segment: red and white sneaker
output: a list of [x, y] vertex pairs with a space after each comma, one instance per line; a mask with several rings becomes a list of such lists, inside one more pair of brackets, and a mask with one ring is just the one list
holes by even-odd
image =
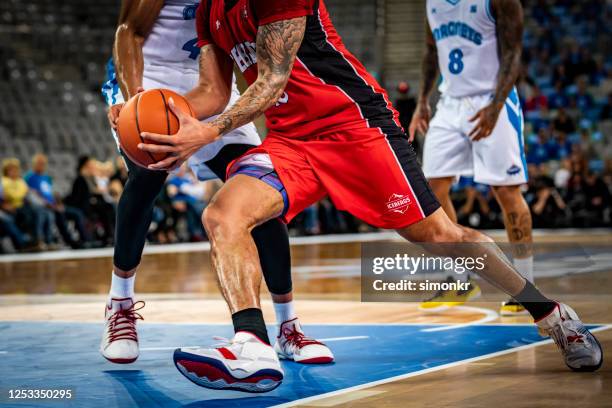
[[601, 346], [596, 338], [583, 324], [574, 310], [566, 304], [558, 303], [556, 308], [546, 316], [536, 322], [541, 335], [548, 336], [552, 338], [563, 355], [566, 364], [572, 371], [595, 371], [601, 367], [603, 360], [603, 351]]
[[323, 364], [333, 362], [334, 357], [330, 349], [324, 344], [314, 339], [305, 336], [302, 330], [298, 318], [283, 322], [280, 327], [280, 332], [275, 345], [274, 349], [281, 359], [289, 359], [299, 363], [310, 364]]
[[196, 384], [206, 388], [232, 390], [256, 393], [267, 392], [273, 390], [281, 384], [284, 374], [277, 355], [273, 348], [251, 333], [247, 332], [237, 332], [232, 340], [217, 338], [224, 341], [224, 344], [208, 348], [192, 349], [176, 349], [173, 357], [175, 365], [182, 374]]
[[139, 357], [139, 348], [136, 327], [136, 320], [144, 318], [136, 311], [143, 308], [145, 304], [144, 301], [134, 302], [132, 298], [111, 298], [110, 304], [106, 305], [105, 314], [106, 323], [100, 347], [101, 354], [109, 361], [114, 363], [125, 364], [134, 362]]

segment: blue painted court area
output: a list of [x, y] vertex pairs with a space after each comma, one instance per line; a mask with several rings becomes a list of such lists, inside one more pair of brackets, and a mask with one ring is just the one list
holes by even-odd
[[[213, 335], [232, 337], [231, 326], [221, 325], [140, 324], [139, 328], [142, 352], [138, 361], [130, 365], [116, 365], [105, 361], [97, 352], [102, 328], [102, 324], [37, 322], [1, 322], [0, 328], [0, 404], [4, 407], [47, 407], [68, 406], [81, 408], [92, 407], [223, 407], [244, 406], [261, 407], [279, 404], [405, 374], [542, 341], [533, 326], [505, 326], [499, 325], [471, 326], [436, 332], [422, 332], [428, 325], [321, 325], [307, 326], [308, 334], [321, 339], [333, 339], [328, 344], [336, 355], [336, 363], [322, 366], [308, 366], [284, 361], [285, 380], [279, 388], [267, 394], [248, 394], [230, 391], [214, 391], [198, 387], [187, 380], [175, 369], [172, 360], [172, 350], [165, 347], [208, 345], [214, 343]], [[6, 399], [7, 390], [12, 388], [33, 389], [73, 389], [74, 399], [65, 401], [16, 401]]]

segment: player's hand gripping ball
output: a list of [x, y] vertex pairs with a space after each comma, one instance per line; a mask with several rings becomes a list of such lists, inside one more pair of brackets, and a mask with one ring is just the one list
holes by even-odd
[[[181, 111], [194, 116], [192, 108], [184, 97], [168, 89], [152, 89], [137, 94], [129, 100], [121, 110], [117, 124], [117, 130], [122, 151], [135, 163], [144, 168], [168, 157], [168, 153], [154, 153], [145, 151], [138, 148], [139, 144], [144, 142], [141, 136], [142, 131], [158, 134], [173, 135], [177, 133], [180, 127], [178, 119], [167, 104], [171, 97], [176, 105]], [[154, 140], [145, 142], [155, 144]]]

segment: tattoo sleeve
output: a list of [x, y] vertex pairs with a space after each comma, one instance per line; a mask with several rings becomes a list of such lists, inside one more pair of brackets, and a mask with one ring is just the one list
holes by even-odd
[[260, 26], [257, 33], [256, 46], [258, 73], [258, 78], [247, 89], [234, 105], [211, 123], [211, 125], [217, 127], [220, 135], [246, 124], [258, 117], [281, 97], [290, 76], [296, 56], [303, 39], [306, 25], [306, 17], [293, 18], [295, 19], [284, 20]]
[[436, 45], [428, 22], [426, 20], [426, 47], [422, 62], [422, 72], [419, 101], [427, 101], [439, 74], [438, 57]]
[[516, 82], [520, 73], [521, 63], [523, 24], [523, 12], [521, 4], [519, 0], [493, 0], [491, 3], [493, 13], [496, 20], [496, 26], [500, 64], [493, 104], [502, 107], [505, 101]]

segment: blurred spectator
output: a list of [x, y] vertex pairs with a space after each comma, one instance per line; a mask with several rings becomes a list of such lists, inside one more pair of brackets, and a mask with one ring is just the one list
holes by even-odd
[[525, 106], [525, 110], [528, 112], [532, 111], [547, 110], [548, 108], [548, 100], [546, 96], [542, 94], [540, 89], [536, 84], [532, 89], [532, 94], [527, 100]]
[[552, 109], [567, 108], [569, 105], [569, 98], [566, 93], [562, 82], [563, 81], [559, 80], [555, 82], [554, 91], [548, 96], [549, 108]]
[[577, 90], [576, 94], [572, 97], [572, 105], [583, 112], [585, 112], [593, 108], [594, 104], [594, 99], [592, 95], [588, 92], [586, 79], [582, 78], [577, 82]]
[[15, 250], [21, 250], [25, 248], [26, 244], [26, 239], [24, 235], [16, 224], [14, 216], [8, 211], [4, 211], [5, 205], [3, 185], [0, 181], [0, 237], [5, 235], [9, 237]]
[[202, 214], [205, 207], [205, 201], [206, 191], [204, 185], [197, 180], [185, 163], [176, 172], [169, 177], [167, 188], [167, 192], [172, 204], [173, 209], [180, 214], [184, 214], [187, 224], [190, 241], [202, 241], [205, 235], [201, 219]]
[[569, 215], [566, 204], [558, 190], [556, 189], [553, 180], [546, 174], [548, 173], [544, 165], [532, 165], [528, 169], [530, 176], [528, 184], [528, 190], [526, 194], [526, 200], [531, 209], [534, 227], [539, 228], [550, 228], [567, 226]]
[[106, 202], [98, 188], [95, 175], [97, 174], [96, 164], [94, 160], [87, 156], [83, 156], [79, 160], [77, 168], [77, 176], [73, 184], [72, 191], [66, 199], [66, 204], [74, 207], [80, 210], [86, 217], [90, 223], [97, 237], [108, 243], [112, 243], [114, 230], [114, 209], [112, 205]]
[[4, 198], [3, 201], [3, 210], [14, 218], [17, 225], [22, 225], [33, 237], [33, 241], [36, 249], [46, 249], [44, 242], [45, 237], [49, 232], [45, 233], [45, 226], [48, 224], [44, 214], [39, 208], [32, 206], [28, 200], [29, 188], [21, 176], [21, 165], [18, 159], [14, 158], [4, 159], [2, 166], [2, 186]]
[[[64, 242], [72, 248], [80, 248], [89, 241], [89, 236], [85, 228], [85, 218], [82, 212], [78, 209], [70, 206], [66, 206], [62, 203], [60, 198], [54, 195], [52, 178], [47, 174], [48, 159], [44, 154], [36, 154], [32, 160], [32, 170], [26, 174], [24, 178], [32, 193], [49, 214], [48, 219], [54, 220], [58, 230]], [[78, 237], [73, 236], [68, 227], [68, 221], [72, 221], [78, 233]]]
[[553, 129], [564, 132], [566, 134], [570, 134], [576, 132], [576, 127], [575, 123], [572, 118], [568, 115], [566, 110], [562, 107], [558, 109], [557, 114], [553, 122]]

